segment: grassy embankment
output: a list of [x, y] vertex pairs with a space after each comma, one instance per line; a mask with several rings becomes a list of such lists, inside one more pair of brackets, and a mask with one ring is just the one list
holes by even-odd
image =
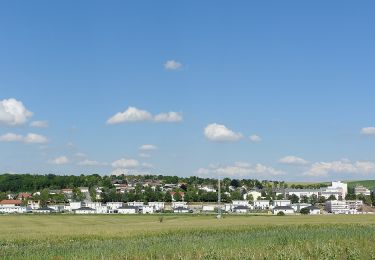
[[285, 259], [336, 259], [375, 259], [375, 216], [368, 215], [358, 216], [287, 216], [283, 217], [269, 216], [228, 216], [221, 220], [217, 220], [212, 216], [165, 216], [162, 224], [157, 216], [71, 216], [67, 215], [45, 216], [29, 215], [31, 216], [0, 216], [0, 259], [7, 259], [96, 259], [233, 259], [237, 258], [252, 259]]

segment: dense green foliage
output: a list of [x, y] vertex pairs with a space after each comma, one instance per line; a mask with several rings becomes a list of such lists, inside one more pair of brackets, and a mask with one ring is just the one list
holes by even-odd
[[322, 216], [248, 217], [226, 217], [218, 221], [212, 216], [165, 216], [162, 222], [157, 216], [49, 216], [0, 216], [0, 259], [162, 259], [375, 259], [375, 216]]

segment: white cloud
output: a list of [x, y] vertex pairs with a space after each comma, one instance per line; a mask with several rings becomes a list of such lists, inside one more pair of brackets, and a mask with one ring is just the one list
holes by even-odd
[[149, 144], [146, 144], [141, 146], [140, 145], [139, 150], [144, 151], [150, 151], [157, 150], [158, 148], [157, 146]]
[[48, 126], [48, 121], [34, 121], [30, 123], [31, 128], [32, 127], [39, 128], [47, 128]]
[[76, 155], [74, 156], [84, 158], [88, 156], [84, 153], [78, 152], [74, 154]]
[[41, 135], [32, 133], [28, 133], [24, 139], [24, 142], [29, 143], [47, 143], [48, 141], [49, 140], [45, 137]]
[[23, 141], [24, 139], [25, 138], [21, 135], [16, 134], [12, 133], [8, 133], [0, 136], [0, 141], [3, 142], [12, 142]]
[[317, 162], [311, 165], [310, 169], [302, 175], [314, 177], [323, 177], [327, 176], [331, 173], [341, 173], [358, 174], [362, 174], [375, 173], [375, 163], [368, 161], [360, 161], [352, 162], [348, 160], [344, 159], [343, 160], [328, 162]]
[[233, 165], [211, 165], [207, 168], [202, 168], [198, 169], [196, 173], [200, 175], [211, 176], [229, 177], [236, 178], [259, 178], [260, 176], [265, 177], [269, 177], [283, 175], [284, 172], [275, 169], [258, 163], [258, 164], [253, 165], [246, 162], [237, 162]]
[[94, 160], [90, 160], [86, 159], [78, 163], [78, 165], [85, 166], [102, 166], [107, 165], [106, 163], [102, 163]]
[[250, 136], [250, 140], [253, 142], [261, 142], [262, 140], [263, 139], [259, 136], [255, 134], [254, 134]]
[[361, 134], [366, 135], [375, 135], [375, 127], [366, 127], [361, 129]]
[[7, 142], [15, 142], [34, 143], [36, 144], [47, 143], [48, 141], [49, 140], [45, 137], [44, 136], [32, 133], [30, 133], [25, 136], [20, 135], [12, 133], [8, 133], [1, 136], [0, 137], [0, 141]]
[[49, 161], [49, 163], [57, 165], [62, 165], [67, 164], [69, 163], [69, 159], [65, 156], [62, 156], [55, 158]]
[[137, 160], [133, 159], [129, 159], [123, 158], [116, 161], [115, 161], [111, 164], [113, 168], [121, 168], [130, 169], [137, 168], [140, 164]]
[[287, 156], [282, 158], [278, 161], [283, 164], [296, 165], [304, 165], [308, 163], [309, 162], [304, 159], [296, 156]]
[[5, 99], [1, 101], [0, 102], [0, 123], [1, 123], [14, 126], [15, 125], [20, 125], [25, 123], [33, 114], [33, 113], [27, 110], [21, 101], [17, 101], [16, 99], [12, 98], [8, 99]]
[[183, 117], [181, 113], [171, 111], [171, 112], [166, 113], [162, 113], [155, 116], [154, 119], [155, 122], [181, 122], [183, 119]]
[[119, 112], [107, 120], [107, 124], [116, 124], [128, 122], [138, 122], [153, 121], [158, 123], [161, 122], [179, 122], [183, 120], [182, 114], [177, 112], [173, 112], [173, 111], [165, 113], [161, 113], [155, 116], [153, 116], [150, 112], [133, 107], [129, 107], [128, 109], [123, 112]]
[[208, 140], [221, 142], [226, 141], [237, 141], [241, 139], [243, 137], [241, 133], [237, 133], [227, 128], [226, 126], [219, 124], [214, 123], [207, 126], [204, 130], [204, 134]]
[[107, 124], [116, 124], [126, 122], [137, 122], [148, 121], [152, 120], [152, 115], [148, 111], [139, 109], [134, 107], [129, 107], [126, 111], [117, 113], [117, 114], [108, 119]]
[[182, 67], [182, 63], [178, 62], [174, 60], [169, 60], [164, 64], [164, 68], [168, 70], [177, 70], [181, 68]]

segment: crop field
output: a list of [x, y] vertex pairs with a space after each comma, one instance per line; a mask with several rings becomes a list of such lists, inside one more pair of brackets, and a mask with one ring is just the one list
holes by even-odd
[[220, 220], [211, 215], [184, 215], [178, 216], [170, 215], [160, 216], [156, 215], [122, 216], [116, 215], [100, 216], [96, 215], [88, 216], [60, 215], [43, 216], [33, 215], [20, 215], [16, 216], [0, 216], [0, 259], [338, 259], [375, 259], [375, 216], [371, 215], [321, 216], [226, 216]]

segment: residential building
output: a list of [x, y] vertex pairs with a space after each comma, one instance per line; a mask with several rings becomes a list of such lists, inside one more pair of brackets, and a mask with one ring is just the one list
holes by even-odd
[[148, 205], [154, 207], [154, 210], [157, 212], [163, 211], [165, 207], [165, 203], [163, 202], [149, 202]]
[[18, 200], [22, 200], [22, 201], [31, 199], [32, 197], [32, 195], [28, 193], [24, 192], [25, 193], [20, 193], [17, 197]]
[[172, 206], [173, 210], [174, 208], [183, 207], [187, 208], [187, 202], [172, 202]]
[[361, 200], [346, 200], [346, 203], [350, 211], [351, 210], [361, 210], [363, 205], [363, 201]]
[[52, 208], [48, 207], [43, 207], [36, 209], [32, 211], [33, 213], [42, 214], [50, 214], [54, 212], [55, 212]]
[[252, 196], [253, 200], [253, 201], [257, 201], [260, 196], [261, 198], [261, 192], [259, 191], [253, 190], [251, 191], [250, 191], [245, 194], [244, 195], [244, 200], [249, 200], [250, 195]]
[[106, 204], [109, 209], [112, 210], [116, 210], [122, 207], [123, 207], [123, 202], [107, 202]]
[[313, 206], [310, 206], [306, 208], [309, 209], [310, 212], [308, 213], [311, 215], [317, 215], [321, 214], [321, 210], [317, 207]]
[[68, 203], [70, 204], [70, 211], [73, 211], [82, 207], [82, 202], [72, 202]]
[[234, 206], [232, 210], [235, 213], [239, 213], [241, 214], [248, 213], [249, 209], [249, 207], [248, 206], [238, 205], [239, 206]]
[[184, 207], [175, 207], [177, 208], [173, 208], [173, 212], [176, 213], [189, 213], [192, 212], [188, 209], [190, 208]]
[[275, 206], [273, 209], [273, 214], [276, 215], [281, 212], [283, 212], [285, 214], [294, 214], [294, 211], [292, 207], [290, 206]]
[[359, 185], [355, 187], [354, 190], [355, 195], [360, 195], [369, 196], [371, 195], [371, 191], [365, 187], [360, 185]]
[[303, 203], [295, 203], [297, 204], [292, 204], [291, 206], [296, 213], [298, 213], [302, 210], [300, 209], [306, 208], [311, 206], [311, 204]]
[[144, 202], [139, 202], [133, 201], [135, 202], [128, 202], [127, 205], [130, 206], [135, 206], [141, 208], [144, 206]]
[[291, 205], [291, 201], [289, 200], [275, 200], [273, 201], [273, 205], [274, 209], [276, 207], [284, 207], [289, 206]]
[[266, 210], [270, 208], [270, 201], [268, 200], [258, 200], [253, 202], [253, 206], [254, 210]]
[[124, 206], [117, 209], [117, 210], [119, 214], [135, 214], [139, 213], [139, 208], [135, 206]]
[[355, 209], [350, 209], [346, 201], [332, 200], [331, 201], [327, 201], [325, 205], [325, 208], [327, 212], [335, 214], [354, 214], [358, 211]]
[[63, 212], [64, 210], [64, 205], [49, 205], [48, 207], [52, 209], [53, 209], [54, 212]]
[[142, 213], [145, 214], [153, 214], [154, 212], [154, 207], [149, 205], [144, 205], [142, 208]]
[[318, 197], [319, 195], [319, 189], [285, 189], [284, 192], [284, 197], [287, 198], [290, 196], [295, 195], [300, 198], [301, 198], [305, 196], [309, 198], [310, 197], [314, 195]]
[[204, 212], [214, 212], [215, 210], [215, 205], [203, 205], [202, 210]]
[[90, 214], [95, 214], [96, 212], [96, 210], [89, 207], [81, 207], [79, 208], [74, 210], [74, 213], [77, 214], [81, 214], [85, 215]]
[[28, 203], [28, 207], [32, 209], [38, 209], [42, 206], [40, 206], [40, 201], [38, 200], [28, 200], [27, 203]]
[[0, 213], [25, 213], [29, 211], [31, 210], [26, 207], [21, 206], [22, 202], [21, 200], [3, 200], [1, 201], [0, 202]]

